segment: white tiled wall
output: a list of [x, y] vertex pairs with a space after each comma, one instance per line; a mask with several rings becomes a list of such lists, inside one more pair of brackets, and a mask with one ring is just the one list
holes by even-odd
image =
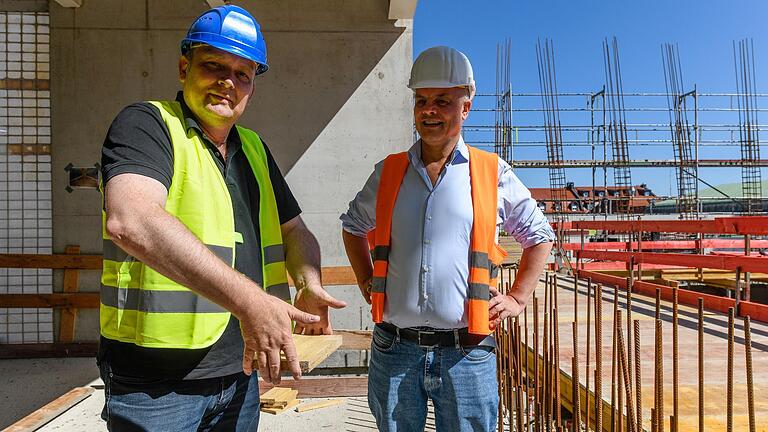
[[[49, 38], [48, 15], [43, 13], [0, 12], [0, 82], [6, 83], [0, 86], [0, 253], [50, 254], [52, 250], [51, 211], [51, 155], [32, 152], [11, 154], [9, 146], [19, 145], [50, 146], [50, 92], [46, 90], [26, 89], [14, 89], [14, 83], [49, 79]], [[14, 309], [0, 309], [0, 343], [26, 343], [53, 342], [53, 315], [50, 309], [18, 308]], [[52, 271], [48, 269], [0, 269], [0, 294], [52, 293]]]

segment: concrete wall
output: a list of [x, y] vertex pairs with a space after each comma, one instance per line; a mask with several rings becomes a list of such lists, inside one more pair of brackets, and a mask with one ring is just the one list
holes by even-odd
[[[347, 265], [340, 239], [338, 217], [372, 170], [374, 162], [393, 151], [407, 148], [412, 138], [410, 109], [411, 93], [405, 86], [412, 56], [412, 31], [409, 20], [400, 21], [406, 27], [398, 27], [388, 18], [389, 0], [273, 0], [269, 1], [232, 1], [250, 10], [260, 22], [267, 42], [270, 71], [257, 79], [257, 96], [240, 123], [258, 131], [269, 145], [304, 211], [303, 216], [322, 244], [323, 265]], [[53, 220], [53, 251], [60, 254], [68, 244], [80, 244], [83, 253], [101, 253], [100, 194], [92, 189], [66, 193], [65, 165], [89, 166], [99, 162], [101, 142], [112, 119], [123, 106], [136, 101], [174, 97], [178, 88], [177, 69], [179, 42], [193, 19], [207, 8], [202, 0], [84, 0], [80, 9], [63, 8], [53, 1], [49, 4], [51, 20]], [[328, 289], [354, 304], [333, 318], [338, 327], [355, 328], [368, 321], [355, 286]], [[95, 340], [98, 336], [98, 313], [93, 309], [80, 312], [76, 340]], [[98, 291], [98, 272], [81, 277], [81, 290]], [[55, 281], [57, 288], [61, 286], [61, 274]]]

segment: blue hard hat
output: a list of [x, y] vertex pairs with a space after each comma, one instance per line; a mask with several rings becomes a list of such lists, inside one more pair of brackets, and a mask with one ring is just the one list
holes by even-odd
[[266, 72], [268, 68], [266, 61], [266, 44], [261, 33], [259, 24], [251, 14], [243, 8], [232, 5], [225, 5], [208, 10], [198, 17], [190, 27], [186, 36], [181, 43], [181, 54], [186, 54], [194, 44], [206, 44], [238, 56], [254, 61], [258, 65], [256, 75]]

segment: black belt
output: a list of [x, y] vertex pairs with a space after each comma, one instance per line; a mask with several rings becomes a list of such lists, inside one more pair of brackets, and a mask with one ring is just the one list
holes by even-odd
[[398, 335], [400, 339], [412, 342], [422, 346], [456, 346], [456, 341], [461, 346], [485, 346], [496, 347], [494, 335], [479, 335], [469, 333], [467, 328], [448, 330], [425, 330], [410, 328], [400, 328], [392, 324], [385, 322], [375, 324], [379, 328], [393, 335]]

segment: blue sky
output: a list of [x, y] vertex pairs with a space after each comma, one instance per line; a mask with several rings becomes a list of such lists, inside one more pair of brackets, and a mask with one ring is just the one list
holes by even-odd
[[[449, 45], [463, 51], [472, 61], [479, 93], [494, 93], [496, 85], [496, 46], [509, 37], [512, 43], [511, 68], [513, 93], [534, 93], [539, 91], [535, 46], [538, 38], [548, 38], [554, 43], [558, 90], [562, 92], [591, 92], [600, 90], [604, 84], [602, 41], [606, 37], [618, 37], [624, 92], [665, 92], [661, 50], [662, 43], [673, 43], [678, 45], [685, 88], [705, 93], [735, 92], [736, 88], [732, 42], [747, 37], [754, 41], [757, 92], [768, 93], [768, 2], [755, 0], [643, 1], [485, 1], [419, 0], [414, 25], [414, 57], [425, 48], [436, 45]], [[647, 183], [659, 194], [675, 193], [676, 183], [672, 169], [633, 169], [633, 183]], [[630, 157], [634, 159], [673, 159], [671, 146], [631, 146]], [[740, 169], [701, 169], [700, 178], [715, 184], [737, 181], [740, 177]], [[547, 187], [547, 170], [518, 169], [517, 174], [530, 187]], [[739, 158], [739, 147], [722, 148], [701, 146], [700, 158]], [[700, 113], [700, 123], [737, 123], [737, 113]], [[667, 113], [655, 114], [627, 113], [627, 123], [668, 122]], [[515, 155], [521, 159], [546, 159], [544, 147], [521, 147]], [[590, 170], [567, 169], [567, 179], [581, 185], [591, 183]], [[589, 146], [566, 148], [565, 159], [590, 159]], [[641, 101], [625, 99], [626, 107], [639, 106], [666, 107], [666, 100], [646, 98]], [[589, 122], [588, 113], [560, 115], [562, 124]], [[542, 113], [528, 115], [520, 114], [513, 120], [517, 124], [543, 123]], [[488, 114], [472, 113], [467, 125], [493, 124], [493, 117]], [[701, 98], [700, 106], [727, 107], [730, 102], [727, 98]], [[561, 107], [585, 107], [584, 97], [560, 99]], [[728, 134], [702, 131], [702, 140], [729, 140]], [[521, 98], [513, 103], [518, 107], [539, 107], [539, 99]], [[661, 131], [657, 133], [635, 134], [638, 139], [669, 138], [669, 132]], [[489, 108], [494, 102], [489, 98], [478, 98], [474, 105]], [[565, 140], [586, 141], [585, 133], [564, 136]], [[760, 108], [768, 108], [768, 97], [759, 100]], [[763, 144], [761, 157], [766, 158], [768, 150]], [[608, 183], [612, 185], [612, 172], [608, 170]], [[764, 132], [760, 140], [768, 140], [768, 132]], [[602, 183], [602, 172], [598, 172], [598, 184]], [[765, 124], [765, 112], [758, 119]], [[480, 133], [472, 137], [483, 141]]]

